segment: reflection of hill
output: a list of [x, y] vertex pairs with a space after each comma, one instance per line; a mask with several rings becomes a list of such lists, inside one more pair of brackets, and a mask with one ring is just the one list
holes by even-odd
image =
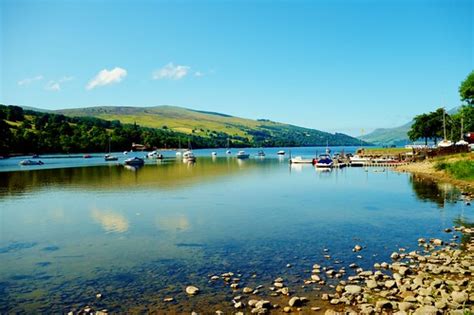
[[231, 176], [244, 173], [248, 171], [278, 163], [272, 160], [260, 161], [251, 159], [237, 163], [236, 159], [218, 159], [214, 161], [209, 158], [199, 158], [197, 163], [191, 165], [177, 161], [167, 162], [155, 165], [146, 165], [135, 172], [126, 169], [122, 166], [110, 166], [52, 169], [10, 172], [4, 172], [0, 177], [0, 197], [19, 194], [48, 187], [76, 187], [87, 190], [95, 190], [124, 189], [129, 187], [134, 189], [156, 187], [160, 189], [175, 189], [185, 186], [194, 185], [204, 181], [214, 180], [218, 177]]

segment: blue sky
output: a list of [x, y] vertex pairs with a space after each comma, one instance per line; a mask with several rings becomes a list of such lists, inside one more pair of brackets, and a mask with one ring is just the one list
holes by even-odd
[[337, 131], [358, 135], [378, 127], [394, 127], [409, 121], [414, 115], [443, 106], [449, 108], [459, 105], [458, 86], [473, 68], [474, 14], [472, 1], [403, 0], [289, 1], [102, 1], [0, 0], [0, 103], [24, 105], [52, 109], [106, 105], [151, 106], [166, 104], [219, 112], [250, 118], [265, 118], [332, 132]]

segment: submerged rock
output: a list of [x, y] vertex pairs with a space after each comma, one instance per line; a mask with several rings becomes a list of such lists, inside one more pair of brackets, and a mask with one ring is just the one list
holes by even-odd
[[186, 290], [185, 290], [188, 295], [194, 295], [198, 294], [200, 290], [195, 286], [190, 286], [186, 287]]

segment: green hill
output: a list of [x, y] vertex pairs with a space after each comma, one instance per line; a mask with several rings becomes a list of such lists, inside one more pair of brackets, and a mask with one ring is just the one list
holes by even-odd
[[59, 110], [54, 112], [74, 117], [94, 117], [110, 121], [117, 120], [124, 124], [137, 124], [145, 127], [165, 129], [206, 138], [211, 138], [223, 133], [232, 139], [233, 143], [239, 142], [243, 144], [247, 143], [254, 146], [300, 146], [323, 145], [328, 141], [330, 145], [360, 145], [360, 140], [344, 134], [337, 133], [333, 134], [317, 130], [280, 123], [264, 119], [254, 120], [236, 117], [220, 113], [201, 111], [172, 106], [140, 107], [116, 106], [95, 107]]
[[411, 142], [408, 138], [407, 133], [411, 127], [412, 121], [401, 126], [393, 128], [379, 128], [368, 134], [360, 137], [364, 141], [366, 141], [378, 145], [404, 145]]

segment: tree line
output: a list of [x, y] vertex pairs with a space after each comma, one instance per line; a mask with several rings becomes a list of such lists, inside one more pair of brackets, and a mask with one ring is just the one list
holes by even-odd
[[474, 72], [473, 70], [461, 84], [459, 88], [459, 92], [461, 101], [466, 102], [454, 113], [450, 114], [446, 113], [444, 108], [439, 108], [433, 112], [421, 114], [416, 116], [412, 125], [408, 133], [408, 137], [413, 141], [423, 139], [426, 145], [430, 139], [436, 144], [439, 140], [444, 138], [444, 132], [443, 123], [446, 123], [446, 135], [447, 139], [455, 142], [461, 139], [461, 126], [463, 126], [463, 132], [474, 132]]

